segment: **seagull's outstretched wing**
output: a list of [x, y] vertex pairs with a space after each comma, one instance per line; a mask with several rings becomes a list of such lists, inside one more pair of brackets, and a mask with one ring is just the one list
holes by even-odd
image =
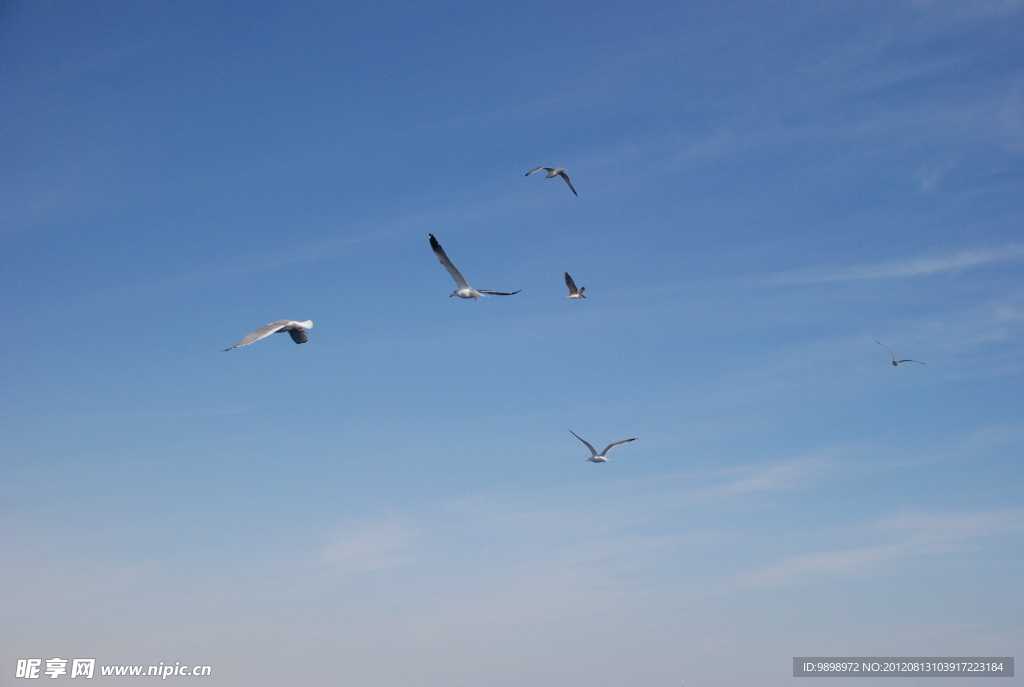
[[434, 253], [441, 263], [455, 280], [460, 289], [472, 289], [459, 271], [452, 263], [434, 236], [430, 233], [429, 237], [431, 246]]
[[527, 172], [525, 176], [528, 176], [534, 173], [543, 169], [548, 171], [552, 171], [553, 168], [539, 167], [537, 167], [532, 170], [528, 172]]
[[559, 173], [559, 174], [564, 180], [572, 191], [576, 197], [579, 197], [573, 186], [567, 174], [564, 171]]
[[580, 437], [570, 430], [570, 432], [590, 449], [592, 453], [592, 457], [596, 457], [599, 455], [591, 444], [585, 440]]
[[477, 290], [479, 293], [491, 295], [496, 295], [503, 296], [514, 295], [520, 292], [522, 290], [518, 290], [515, 292], [500, 292], [489, 290]]
[[609, 450], [619, 445], [631, 442], [637, 439], [635, 437], [630, 439], [624, 440], [610, 444], [606, 447], [604, 451], [601, 455], [606, 455]]
[[224, 349], [225, 352], [233, 349], [251, 344], [268, 336], [279, 331], [293, 322], [289, 320], [278, 320], [252, 332], [232, 347], [228, 349]]
[[876, 343], [884, 348], [888, 351], [889, 351], [893, 361], [895, 361], [896, 360], [894, 355], [891, 350], [886, 346], [880, 342], [879, 343], [876, 339]]
[[308, 342], [309, 338], [304, 328], [299, 327], [288, 330], [288, 332], [293, 341], [297, 344], [302, 344]]
[[913, 362], [924, 365], [926, 363], [919, 361], [907, 359], [905, 360], [900, 360], [896, 362], [900, 363], [909, 362]]
[[580, 293], [571, 277], [568, 272], [565, 272], [565, 282], [570, 291], [570, 295], [574, 295]]

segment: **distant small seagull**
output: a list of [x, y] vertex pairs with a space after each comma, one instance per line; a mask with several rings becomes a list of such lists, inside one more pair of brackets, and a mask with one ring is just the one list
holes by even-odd
[[897, 366], [903, 363], [908, 362], [912, 362], [924, 365], [925, 363], [919, 361], [907, 359], [903, 360], [897, 360], [890, 349], [876, 340], [876, 344], [877, 343], [888, 351], [889, 351], [892, 359], [892, 365]]
[[289, 320], [278, 320], [252, 332], [234, 346], [223, 351], [227, 351], [251, 344], [275, 333], [288, 332], [292, 339], [297, 344], [305, 343], [310, 339], [305, 332], [313, 327], [313, 322], [309, 320], [301, 322]]
[[488, 290], [475, 290], [468, 284], [463, 276], [450, 260], [434, 236], [430, 233], [429, 237], [430, 243], [434, 253], [441, 263], [454, 279], [460, 288], [449, 296], [457, 296], [464, 299], [471, 298], [478, 301], [480, 296], [493, 295], [499, 295], [503, 296], [514, 295], [520, 292], [518, 289], [516, 292], [500, 292]]
[[579, 197], [573, 186], [567, 174], [567, 170], [564, 168], [558, 168], [538, 167], [525, 174], [528, 176], [542, 169], [547, 171], [545, 178], [552, 178], [556, 176], [561, 176], [575, 195]]
[[582, 299], [587, 298], [582, 294], [586, 287], [578, 289], [577, 288], [573, 280], [567, 271], [565, 274], [565, 282], [571, 293], [563, 298]]
[[593, 446], [570, 430], [571, 433], [588, 447], [593, 455], [584, 462], [590, 462], [601, 463], [606, 462], [611, 459], [606, 457], [609, 450], [619, 445], [634, 441], [637, 438], [633, 438], [616, 442], [608, 445], [600, 454], [597, 453]]

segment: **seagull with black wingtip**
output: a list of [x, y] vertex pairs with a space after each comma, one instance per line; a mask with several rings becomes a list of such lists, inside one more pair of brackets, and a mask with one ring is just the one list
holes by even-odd
[[901, 360], [897, 360], [894, 355], [892, 351], [886, 346], [880, 342], [876, 341], [877, 343], [888, 351], [889, 351], [892, 359], [892, 365], [897, 366], [903, 363], [908, 362], [912, 362], [924, 365], [925, 363], [919, 361], [907, 359]]
[[449, 296], [457, 296], [464, 299], [473, 299], [479, 301], [479, 296], [498, 295], [503, 296], [514, 295], [520, 292], [518, 289], [516, 292], [500, 292], [488, 290], [476, 290], [471, 287], [460, 272], [450, 260], [434, 236], [430, 233], [429, 238], [431, 247], [436, 257], [455, 280], [459, 288]]
[[583, 293], [586, 287], [583, 287], [578, 289], [568, 272], [565, 272], [564, 276], [566, 284], [570, 291], [569, 295], [563, 297], [565, 298], [574, 299], [584, 299], [587, 297]]
[[611, 449], [619, 445], [634, 441], [637, 438], [633, 438], [616, 442], [609, 444], [599, 455], [595, 448], [588, 442], [580, 437], [570, 430], [573, 435], [587, 446], [591, 450], [592, 456], [587, 458], [585, 462], [603, 463], [608, 461], [607, 454]]
[[275, 333], [288, 333], [296, 344], [306, 343], [309, 339], [306, 331], [312, 328], [313, 324], [311, 320], [301, 322], [290, 320], [278, 320], [252, 332], [232, 347], [222, 350], [227, 351], [254, 343]]
[[567, 170], [564, 168], [558, 168], [538, 167], [525, 174], [528, 176], [543, 169], [547, 171], [547, 175], [543, 178], [552, 178], [556, 176], [561, 176], [577, 198], [578, 196], [567, 174]]

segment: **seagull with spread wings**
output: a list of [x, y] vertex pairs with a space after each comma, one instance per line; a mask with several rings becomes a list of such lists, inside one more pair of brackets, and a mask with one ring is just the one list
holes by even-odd
[[886, 346], [880, 342], [876, 341], [877, 343], [888, 351], [889, 351], [892, 359], [892, 365], [897, 366], [903, 363], [908, 362], [912, 362], [924, 365], [925, 363], [919, 361], [907, 359], [901, 360], [897, 360], [891, 350]]
[[223, 351], [227, 351], [254, 343], [275, 333], [287, 332], [296, 344], [306, 343], [309, 339], [306, 330], [313, 328], [313, 322], [309, 320], [301, 322], [290, 320], [278, 320], [252, 332], [232, 347]]
[[480, 296], [495, 295], [505, 296], [518, 294], [519, 290], [515, 292], [500, 292], [488, 290], [476, 290], [471, 287], [460, 272], [450, 260], [434, 236], [430, 233], [429, 238], [431, 247], [435, 255], [454, 279], [459, 288], [449, 296], [457, 296], [464, 299], [473, 299], [478, 301]]
[[538, 167], [525, 174], [528, 176], [543, 169], [547, 171], [547, 175], [543, 178], [552, 178], [560, 175], [575, 195], [579, 197], [573, 186], [567, 174], [567, 170], [564, 168], [558, 168]]
[[572, 434], [589, 448], [592, 454], [593, 455], [584, 462], [590, 462], [601, 463], [606, 462], [610, 459], [606, 457], [607, 453], [613, 448], [619, 445], [634, 441], [636, 438], [627, 439], [610, 444], [599, 454], [591, 444], [574, 433], [570, 430]]
[[586, 287], [583, 287], [578, 289], [568, 272], [565, 272], [565, 282], [571, 293], [563, 298], [578, 299], [584, 299], [587, 297], [583, 293]]

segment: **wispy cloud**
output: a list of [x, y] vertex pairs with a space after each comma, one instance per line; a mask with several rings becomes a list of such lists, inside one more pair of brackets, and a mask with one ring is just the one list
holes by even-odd
[[336, 259], [363, 251], [374, 250], [414, 230], [419, 234], [442, 228], [449, 230], [500, 215], [515, 204], [514, 194], [506, 193], [492, 198], [429, 209], [379, 220], [356, 221], [337, 230], [344, 235], [338, 238], [300, 243], [285, 247], [267, 248], [257, 252], [222, 258], [186, 272], [135, 282], [126, 287], [121, 283], [111, 289], [97, 290], [87, 298], [69, 305], [66, 310], [52, 311], [44, 321], [64, 321], [70, 311], [80, 314], [117, 305], [132, 304], [171, 294], [206, 288], [225, 282], [236, 282], [250, 276]]
[[335, 575], [341, 577], [393, 568], [408, 562], [410, 558], [408, 547], [417, 530], [404, 520], [393, 516], [379, 521], [354, 527], [346, 526], [322, 551], [323, 558], [329, 565]]
[[776, 274], [768, 277], [765, 281], [776, 284], [805, 284], [903, 278], [932, 275], [972, 268], [992, 263], [1014, 261], [1024, 259], [1024, 245], [1010, 244], [1001, 247], [977, 250], [964, 250], [951, 255], [916, 258], [842, 267], [823, 268], [819, 267]]
[[976, 513], [957, 513], [940, 515], [920, 514], [907, 514], [894, 517], [882, 521], [879, 526], [880, 530], [909, 535], [911, 541], [917, 548], [917, 552], [941, 552], [959, 550], [976, 540], [1005, 534], [1024, 533], [1024, 509], [1018, 508]]
[[875, 568], [898, 557], [906, 551], [903, 546], [893, 544], [881, 546], [856, 549], [841, 550], [795, 557], [761, 570], [749, 576], [748, 581], [752, 586], [761, 587], [782, 586], [803, 580], [816, 574], [853, 574], [862, 572], [870, 568]]
[[908, 0], [908, 4], [925, 12], [936, 22], [946, 26], [962, 26], [964, 21], [995, 17], [1004, 18], [1009, 17], [1024, 10], [1024, 3], [1020, 0], [979, 0], [969, 3], [964, 3], [953, 0]]
[[228, 408], [210, 409], [154, 410], [150, 411], [140, 410], [133, 410], [73, 413], [69, 417], [91, 421], [131, 422], [152, 420], [157, 421], [175, 421], [187, 419], [228, 416], [247, 412], [247, 408], [242, 405]]
[[695, 495], [698, 500], [708, 499], [717, 500], [725, 497], [745, 495], [758, 492], [796, 489], [806, 486], [825, 475], [834, 472], [838, 467], [838, 463], [835, 459], [825, 456], [812, 456], [767, 465], [749, 466], [735, 470], [733, 477], [723, 482], [700, 489]]
[[909, 558], [955, 552], [978, 546], [982, 540], [1010, 534], [1024, 534], [1024, 509], [1014, 508], [979, 513], [927, 514], [905, 514], [880, 521], [873, 527], [879, 536], [888, 536], [896, 541], [876, 546], [844, 549], [793, 557], [748, 575], [747, 581], [751, 586], [762, 587], [782, 586], [799, 582], [821, 575], [860, 575], [876, 573]]

